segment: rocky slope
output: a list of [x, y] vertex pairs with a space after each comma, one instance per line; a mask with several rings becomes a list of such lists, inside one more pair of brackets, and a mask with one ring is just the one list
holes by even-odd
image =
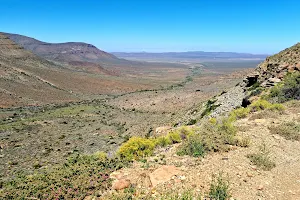
[[35, 70], [47, 70], [52, 64], [45, 60], [40, 59], [36, 56], [30, 52], [25, 50], [20, 46], [9, 40], [7, 36], [0, 34], [0, 83], [1, 89], [0, 93], [1, 101], [1, 106], [9, 106], [17, 104], [21, 104], [26, 102], [26, 104], [33, 104], [38, 101], [45, 100], [49, 100], [50, 101], [56, 98], [61, 101], [62, 97], [70, 100], [75, 98], [66, 91], [55, 84], [52, 83], [34, 73], [33, 73], [32, 69], [35, 68]]
[[295, 45], [280, 52], [279, 53], [269, 57], [263, 62], [257, 66], [257, 67], [253, 72], [249, 73], [245, 79], [234, 87], [213, 98], [207, 103], [203, 104], [201, 108], [197, 108], [191, 112], [187, 113], [185, 118], [182, 123], [187, 123], [193, 120], [197, 120], [201, 119], [205, 114], [207, 118], [208, 117], [216, 117], [223, 116], [227, 114], [232, 110], [239, 107], [244, 107], [250, 104], [251, 91], [259, 87], [265, 88], [267, 87], [271, 87], [281, 82], [286, 74], [290, 72], [300, 71], [300, 43]]
[[287, 72], [300, 71], [300, 43], [297, 44], [287, 49], [286, 49], [275, 55], [269, 57], [257, 67], [256, 72], [258, 76], [258, 80], [263, 86], [267, 86], [269, 82], [272, 86], [272, 83], [280, 82], [284, 76]]

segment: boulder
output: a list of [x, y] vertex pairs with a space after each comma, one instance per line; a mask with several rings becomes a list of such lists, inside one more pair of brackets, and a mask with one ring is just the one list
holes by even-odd
[[282, 81], [278, 78], [274, 77], [275, 78], [270, 78], [267, 80], [271, 83], [275, 83], [275, 84], [280, 82]]
[[112, 188], [112, 189], [117, 190], [121, 190], [129, 187], [131, 184], [130, 180], [126, 179], [120, 179], [122, 180], [118, 180], [113, 183]]
[[157, 185], [168, 181], [171, 180], [172, 177], [182, 172], [177, 168], [174, 166], [162, 166], [154, 171], [149, 175], [152, 186], [153, 187], [157, 186]]

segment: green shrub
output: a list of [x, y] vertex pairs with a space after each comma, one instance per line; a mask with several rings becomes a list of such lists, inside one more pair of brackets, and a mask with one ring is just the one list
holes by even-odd
[[154, 139], [149, 139], [138, 137], [132, 137], [126, 142], [122, 144], [117, 153], [122, 159], [132, 160], [137, 159], [144, 158], [142, 157], [150, 156], [152, 155], [156, 145], [156, 140]]
[[285, 107], [281, 104], [277, 103], [273, 104], [268, 101], [264, 99], [260, 99], [258, 100], [253, 102], [249, 107], [251, 112], [259, 111], [264, 110], [277, 111], [281, 112], [285, 110]]
[[283, 123], [278, 126], [273, 126], [269, 127], [270, 131], [272, 134], [276, 134], [280, 135], [284, 137], [288, 140], [296, 140], [300, 141], [300, 124], [299, 124], [295, 122], [287, 122]]
[[209, 194], [210, 199], [215, 200], [226, 200], [230, 198], [231, 197], [230, 192], [229, 186], [230, 186], [229, 182], [227, 178], [224, 178], [222, 173], [217, 174], [219, 175], [213, 175], [212, 180], [210, 187]]
[[277, 111], [281, 112], [285, 110], [285, 106], [281, 104], [277, 103], [273, 104], [267, 109], [273, 111]]
[[179, 148], [177, 154], [180, 155], [188, 155], [196, 157], [203, 156], [208, 152], [228, 151], [230, 149], [230, 145], [236, 145], [245, 147], [249, 145], [249, 141], [241, 137], [237, 138], [236, 134], [238, 130], [236, 128], [228, 118], [224, 118], [219, 120], [216, 124], [211, 123], [210, 120], [203, 122], [201, 126], [197, 129], [194, 129], [194, 133], [189, 136], [182, 144]]
[[260, 100], [255, 101], [252, 103], [251, 103], [250, 107], [251, 111], [257, 111], [264, 110], [271, 107], [272, 105], [271, 103], [266, 100], [262, 99], [258, 99]]
[[158, 137], [156, 140], [156, 145], [159, 146], [164, 147], [168, 145], [171, 145], [172, 143], [172, 142], [169, 137], [161, 136], [162, 137]]
[[169, 132], [167, 136], [167, 138], [173, 143], [171, 144], [180, 143], [182, 139], [181, 138], [180, 134], [176, 131], [174, 132]]
[[276, 166], [275, 162], [271, 160], [270, 156], [270, 152], [265, 143], [263, 143], [259, 148], [259, 152], [257, 153], [247, 155], [247, 156], [253, 164], [264, 170], [270, 171], [268, 170], [270, 170]]
[[270, 89], [270, 93], [269, 94], [266, 98], [272, 101], [273, 102], [283, 103], [284, 102], [295, 99], [296, 100], [300, 100], [300, 72], [293, 72], [295, 73], [290, 73], [285, 76], [283, 82], [277, 85]]
[[229, 120], [232, 121], [232, 122], [237, 120], [240, 119], [247, 117], [250, 112], [250, 108], [240, 108], [233, 110], [229, 115]]
[[195, 157], [203, 157], [205, 153], [207, 150], [204, 145], [202, 141], [202, 140], [201, 136], [197, 135], [192, 135], [194, 136], [189, 137], [187, 141], [184, 142], [177, 152], [177, 155], [183, 156], [181, 155], [187, 155]]

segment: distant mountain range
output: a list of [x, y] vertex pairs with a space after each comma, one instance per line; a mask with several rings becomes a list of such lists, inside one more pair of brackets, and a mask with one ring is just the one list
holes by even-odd
[[112, 54], [118, 57], [126, 59], [147, 60], [161, 59], [178, 60], [200, 59], [204, 60], [219, 59], [260, 59], [262, 60], [264, 59], [269, 55], [265, 54], [253, 54], [247, 53], [225, 52], [214, 52], [194, 51], [191, 51], [187, 52], [169, 52], [159, 53], [137, 52], [112, 52]]

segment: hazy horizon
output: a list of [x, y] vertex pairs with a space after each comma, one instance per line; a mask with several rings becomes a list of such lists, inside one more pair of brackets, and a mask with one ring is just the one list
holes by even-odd
[[39, 40], [52, 43], [71, 42], [84, 42], [92, 44], [107, 52], [181, 52], [194, 51], [217, 52], [239, 52], [257, 54], [274, 54], [299, 42], [300, 29], [292, 19], [300, 19], [300, 14], [297, 8], [300, 3], [295, 0], [287, 1], [282, 0], [272, 1], [268, 0], [263, 2], [256, 0], [249, 2], [243, 2], [235, 0], [229, 1], [160, 1], [156, 0], [147, 2], [133, 1], [82, 1], [71, 0], [61, 1], [56, 0], [44, 2], [35, 0], [29, 1], [12, 0], [1, 2], [2, 10], [0, 14], [1, 31], [29, 36]]

